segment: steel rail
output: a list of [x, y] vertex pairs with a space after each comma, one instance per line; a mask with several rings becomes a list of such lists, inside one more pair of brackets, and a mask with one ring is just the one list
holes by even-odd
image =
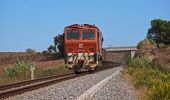
[[70, 73], [68, 74], [56, 75], [50, 76], [39, 78], [32, 80], [27, 80], [20, 82], [14, 83], [3, 85], [0, 86], [0, 92], [4, 90], [11, 89], [9, 88], [19, 87], [25, 85], [32, 84], [38, 82], [45, 81], [43, 80], [48, 80], [60, 77], [72, 74], [74, 73]]

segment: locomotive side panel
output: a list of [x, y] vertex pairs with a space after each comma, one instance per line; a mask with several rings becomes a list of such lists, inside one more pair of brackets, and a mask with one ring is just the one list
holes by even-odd
[[99, 55], [101, 58], [102, 54], [102, 47], [103, 39], [102, 34], [99, 30], [98, 34], [98, 38], [99, 50]]

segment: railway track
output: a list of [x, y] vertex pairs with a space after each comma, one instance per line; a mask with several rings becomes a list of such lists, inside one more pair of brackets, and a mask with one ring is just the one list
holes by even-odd
[[[33, 90], [47, 86], [63, 81], [70, 79], [71, 79], [85, 75], [90, 73], [88, 72], [82, 72], [81, 74], [77, 74], [71, 73], [62, 75], [52, 76], [42, 78], [31, 80], [29, 80], [21, 82], [0, 86], [0, 99], [5, 98], [19, 94], [21, 94], [21, 93]], [[108, 62], [104, 62], [103, 66], [96, 69], [95, 72], [101, 71], [106, 69], [115, 67], [116, 66], [121, 65], [118, 63]]]

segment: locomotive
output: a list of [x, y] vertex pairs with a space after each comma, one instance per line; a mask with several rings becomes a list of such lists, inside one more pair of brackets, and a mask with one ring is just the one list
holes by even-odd
[[74, 70], [75, 73], [78, 73], [82, 70], [80, 69], [90, 70], [88, 71], [94, 70], [97, 66], [101, 66], [102, 64], [102, 59], [103, 61], [102, 54], [102, 44], [103, 40], [102, 33], [99, 29], [99, 28], [94, 25], [86, 24], [74, 24], [69, 26], [68, 26], [64, 28], [64, 34], [63, 32], [64, 39], [64, 43], [65, 67], [70, 68], [68, 69]]

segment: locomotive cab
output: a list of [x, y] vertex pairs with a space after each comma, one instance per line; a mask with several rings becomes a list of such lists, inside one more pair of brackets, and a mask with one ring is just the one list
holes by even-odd
[[64, 32], [64, 41], [65, 47], [64, 45], [65, 62], [65, 66], [70, 69], [73, 69], [76, 73], [80, 71], [80, 69], [94, 70], [95, 67], [99, 65], [99, 63], [102, 59], [102, 35], [98, 28], [95, 26], [87, 24], [81, 25], [75, 24], [67, 27], [65, 27]]

